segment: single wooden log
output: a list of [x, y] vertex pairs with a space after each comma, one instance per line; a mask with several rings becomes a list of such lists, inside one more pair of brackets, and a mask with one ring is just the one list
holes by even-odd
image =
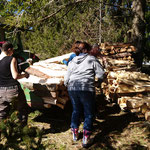
[[49, 91], [54, 92], [52, 91], [57, 91], [59, 87], [59, 84], [47, 84], [46, 86]]
[[42, 72], [37, 69], [29, 67], [26, 69], [25, 70], [26, 72], [32, 75], [42, 78], [46, 78], [46, 79], [51, 77], [46, 74]]
[[132, 99], [128, 99], [126, 103], [128, 108], [129, 109], [133, 109], [141, 107], [144, 103], [144, 101], [140, 98], [136, 97], [136, 98], [133, 97]]
[[150, 81], [150, 76], [147, 75], [147, 74], [139, 72], [135, 72], [123, 71], [118, 71], [116, 72], [110, 71], [107, 76], [109, 79], [116, 79], [117, 78], [122, 79], [137, 80], [141, 80]]
[[48, 70], [61, 71], [67, 71], [67, 66], [63, 64], [49, 63], [48, 63], [44, 61], [40, 62], [37, 62], [32, 65], [36, 67], [47, 68]]
[[135, 67], [135, 63], [133, 61], [123, 60], [117, 60], [109, 58], [110, 59], [107, 58], [109, 64], [113, 65], [111, 66], [117, 66], [115, 65], [120, 66], [125, 66], [130, 65], [128, 66], [134, 65]]
[[132, 46], [128, 46], [131, 48], [132, 52], [136, 52], [136, 47], [131, 45]]
[[49, 104], [56, 105], [57, 101], [58, 100], [51, 97], [42, 97], [43, 101], [45, 104]]
[[134, 109], [130, 109], [130, 112], [135, 113], [140, 113], [140, 108], [136, 108]]
[[123, 103], [127, 104], [126, 103], [129, 98], [130, 97], [121, 97], [120, 99], [119, 97], [117, 103], [119, 104]]
[[150, 121], [150, 110], [147, 110], [145, 113], [145, 120]]
[[120, 51], [120, 53], [127, 52], [127, 48], [121, 48]]
[[51, 97], [55, 98], [58, 97], [58, 91], [50, 91], [50, 93]]
[[[144, 91], [150, 92], [150, 88], [148, 87], [139, 87], [141, 86], [137, 87], [135, 84], [135, 86], [131, 86], [123, 84], [119, 84], [119, 86], [117, 87], [115, 92], [118, 93], [133, 93], [138, 92], [136, 93], [141, 92], [146, 92]], [[115, 88], [113, 86], [110, 88]]]
[[29, 67], [24, 71], [28, 72], [28, 73], [38, 77], [44, 78], [48, 79], [46, 78], [64, 78], [64, 76], [66, 72], [66, 70], [54, 70], [46, 68], [41, 66], [34, 65]]
[[128, 52], [124, 52], [126, 53], [118, 53], [114, 55], [110, 55], [106, 57], [113, 58], [114, 60], [114, 58], [118, 59], [116, 58], [125, 57], [133, 55], [132, 54]]
[[138, 70], [136, 66], [128, 66], [126, 67], [119, 67], [121, 68], [115, 67], [113, 67], [107, 68], [111, 71], [125, 71], [123, 70], [128, 71], [137, 71]]
[[117, 82], [119, 84], [125, 84], [133, 86], [136, 88], [137, 86], [137, 88], [141, 87], [145, 87], [150, 88], [150, 82], [146, 81], [130, 80], [128, 79], [118, 79]]
[[148, 109], [147, 105], [144, 103], [140, 108], [141, 113], [144, 114], [145, 114]]

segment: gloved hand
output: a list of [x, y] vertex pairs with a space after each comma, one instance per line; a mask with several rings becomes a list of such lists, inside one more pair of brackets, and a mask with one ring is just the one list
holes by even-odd
[[26, 71], [25, 74], [25, 78], [29, 78], [29, 75]]

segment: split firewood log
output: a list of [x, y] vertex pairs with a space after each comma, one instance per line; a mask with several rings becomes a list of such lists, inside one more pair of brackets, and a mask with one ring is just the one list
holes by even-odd
[[57, 101], [57, 99], [50, 97], [42, 97], [43, 101], [43, 103], [48, 104], [56, 105]]
[[33, 75], [36, 76], [43, 78], [55, 78], [53, 77], [58, 78], [64, 78], [65, 73], [66, 75], [66, 70], [53, 70], [40, 66], [32, 65], [34, 66], [31, 66], [24, 71], [28, 72], [28, 73]]
[[150, 121], [150, 110], [147, 110], [145, 113], [145, 120]]
[[126, 103], [128, 108], [129, 109], [133, 109], [141, 107], [144, 103], [145, 102], [141, 99], [137, 97], [133, 97], [132, 99], [128, 99]]
[[135, 63], [133, 61], [123, 60], [117, 60], [109, 58], [107, 58], [108, 63], [112, 65], [113, 66], [117, 66], [115, 65], [120, 66], [127, 66], [127, 65], [131, 66], [131, 65], [135, 66]]
[[54, 98], [58, 97], [58, 91], [50, 91], [50, 95]]
[[115, 59], [122, 57], [125, 57], [133, 55], [132, 54], [128, 52], [124, 52], [126, 53], [119, 53], [112, 55], [107, 56], [107, 57]]
[[25, 68], [25, 72], [29, 73], [29, 74], [42, 78], [46, 78], [44, 79], [50, 78], [50, 76], [42, 72], [37, 69], [29, 67], [26, 69]]
[[148, 109], [147, 105], [144, 103], [140, 108], [141, 113], [144, 114], [145, 114]]
[[150, 82], [146, 81], [139, 81], [135, 80], [123, 79], [116, 79], [118, 80], [113, 80], [117, 82], [117, 84], [125, 84], [137, 87], [137, 88], [140, 87], [145, 87], [149, 88], [150, 86]]
[[127, 52], [127, 48], [121, 48], [120, 51], [120, 53]]
[[57, 102], [56, 105], [62, 109], [66, 108], [65, 107], [64, 105]]
[[59, 71], [63, 71], [61, 70], [66, 71], [67, 70], [67, 66], [63, 64], [50, 63], [42, 61], [43, 62], [37, 62], [33, 64], [33, 66], [45, 68], [49, 70], [49, 69], [52, 70]]
[[[137, 86], [135, 85], [136, 86], [132, 86], [120, 84], [118, 88], [117, 89], [116, 93], [133, 93], [137, 92], [137, 93], [141, 92], [145, 92], [145, 91], [149, 92], [150, 90], [150, 88]], [[121, 85], [121, 86], [120, 87], [120, 85]]]
[[140, 108], [136, 108], [134, 109], [130, 109], [130, 112], [135, 113], [140, 113]]
[[107, 76], [109, 78], [117, 79], [116, 78], [122, 79], [137, 80], [141, 80], [150, 81], [150, 76], [147, 75], [147, 74], [139, 72], [135, 72], [123, 71], [115, 71], [117, 72], [110, 71]]

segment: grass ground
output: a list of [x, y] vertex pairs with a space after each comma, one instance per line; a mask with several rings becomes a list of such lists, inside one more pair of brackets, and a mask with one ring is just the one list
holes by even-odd
[[[115, 104], [111, 104], [101, 101], [101, 99], [98, 99], [97, 104], [97, 114], [96, 118], [94, 122], [94, 128], [92, 138], [93, 136], [93, 144], [87, 149], [92, 150], [150, 150], [150, 122], [146, 122], [143, 118], [139, 118], [134, 114], [127, 112], [122, 112], [119, 107]], [[81, 144], [82, 142], [82, 132], [83, 122], [81, 122], [80, 129], [80, 139], [76, 142], [72, 142], [72, 135], [70, 129], [71, 108], [71, 104], [67, 105], [64, 111], [55, 106], [50, 109], [42, 111], [37, 111], [30, 113], [29, 120], [29, 125], [39, 128], [43, 130], [42, 141], [46, 148], [46, 150], [78, 150], [83, 149]]]

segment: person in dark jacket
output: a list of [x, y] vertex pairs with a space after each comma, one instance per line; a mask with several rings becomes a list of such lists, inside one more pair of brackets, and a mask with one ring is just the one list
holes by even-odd
[[89, 53], [91, 49], [90, 45], [84, 41], [84, 45], [81, 50], [81, 53], [77, 56], [69, 63], [66, 75], [65, 74], [64, 83], [66, 87], [67, 85], [69, 95], [72, 103], [73, 109], [71, 121], [71, 128], [73, 135], [73, 139], [75, 142], [78, 138], [78, 129], [79, 127], [81, 114], [83, 108], [84, 116], [83, 137], [83, 144], [82, 142], [83, 147], [87, 147], [90, 143], [90, 136], [92, 132], [93, 122], [95, 115], [95, 85], [94, 87], [95, 79], [95, 75], [99, 80], [100, 83], [103, 79], [104, 74], [104, 70], [100, 63], [96, 57], [90, 55]]
[[0, 55], [0, 120], [5, 118], [8, 116], [11, 104], [11, 103], [15, 98], [17, 101], [17, 103], [15, 103], [15, 107], [19, 112], [19, 118], [22, 123], [22, 124], [26, 125], [27, 124], [28, 108], [23, 90], [22, 90], [20, 85], [18, 81], [17, 80], [25, 77], [27, 78], [30, 76], [26, 73], [19, 74], [17, 68], [17, 62], [15, 58], [13, 57], [12, 56], [14, 51], [13, 46], [10, 42], [6, 41], [2, 46], [2, 51]]

